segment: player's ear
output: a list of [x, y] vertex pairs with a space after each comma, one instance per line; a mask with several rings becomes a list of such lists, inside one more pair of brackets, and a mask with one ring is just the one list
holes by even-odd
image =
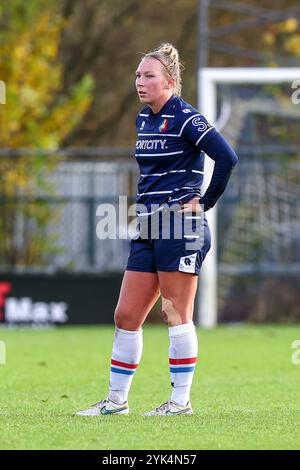
[[174, 80], [172, 79], [168, 79], [167, 82], [165, 89], [166, 87], [166, 89], [170, 89], [174, 87]]

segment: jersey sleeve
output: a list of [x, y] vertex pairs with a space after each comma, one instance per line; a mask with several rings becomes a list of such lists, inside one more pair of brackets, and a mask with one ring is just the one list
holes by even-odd
[[206, 155], [208, 155], [214, 162], [214, 168], [210, 183], [204, 195], [200, 200], [200, 202], [204, 207], [204, 211], [205, 211], [213, 207], [225, 190], [234, 167], [237, 164], [238, 158], [235, 152], [228, 142], [224, 138], [224, 137], [214, 130], [215, 131], [209, 133], [209, 135], [202, 144], [202, 148]]
[[190, 141], [200, 149], [202, 149], [202, 143], [206, 140], [206, 136], [215, 131], [214, 127], [210, 124], [208, 122], [205, 117], [199, 114], [193, 114], [192, 116], [188, 116], [182, 123], [180, 131], [180, 135], [183, 135], [186, 139]]

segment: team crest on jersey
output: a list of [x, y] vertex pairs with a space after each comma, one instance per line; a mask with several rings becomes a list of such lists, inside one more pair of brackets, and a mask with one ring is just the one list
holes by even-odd
[[159, 127], [159, 132], [166, 132], [166, 131], [168, 128], [168, 119], [166, 118]]

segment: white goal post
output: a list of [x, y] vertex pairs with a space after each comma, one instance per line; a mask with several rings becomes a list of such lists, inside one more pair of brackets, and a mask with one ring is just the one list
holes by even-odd
[[[217, 84], [269, 84], [291, 82], [291, 98], [293, 93], [292, 83], [296, 80], [299, 87], [300, 85], [300, 68], [203, 68], [198, 71], [198, 108], [201, 114], [203, 114], [211, 124], [214, 124], [219, 131], [217, 120]], [[211, 232], [212, 238], [212, 246], [203, 264], [199, 281], [199, 293], [198, 297], [196, 323], [206, 328], [213, 328], [217, 323], [218, 313], [217, 298], [217, 206], [207, 212], [207, 217]], [[205, 175], [202, 190], [203, 195], [210, 181], [214, 165], [213, 161], [205, 155]]]

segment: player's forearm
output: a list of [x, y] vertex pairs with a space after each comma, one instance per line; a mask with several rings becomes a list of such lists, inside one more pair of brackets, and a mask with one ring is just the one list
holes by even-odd
[[202, 148], [207, 155], [215, 161], [214, 169], [210, 184], [204, 195], [200, 200], [200, 204], [204, 206], [205, 211], [213, 207], [225, 190], [231, 175], [232, 171], [238, 160], [238, 157], [232, 148], [221, 135], [214, 131], [213, 134], [203, 143]]

